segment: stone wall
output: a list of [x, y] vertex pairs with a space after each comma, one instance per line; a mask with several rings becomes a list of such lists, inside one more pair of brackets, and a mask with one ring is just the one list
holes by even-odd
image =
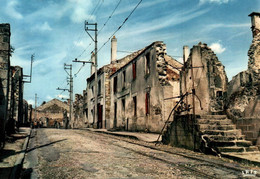
[[[223, 113], [224, 109], [224, 103], [226, 98], [227, 92], [227, 78], [225, 68], [211, 49], [205, 44], [200, 43], [192, 47], [189, 57], [185, 65], [185, 71], [181, 71], [181, 94], [185, 94], [187, 92], [192, 93], [192, 88], [193, 83], [192, 78], [194, 78], [194, 84], [195, 92], [197, 96], [195, 99], [195, 108], [196, 114], [204, 115], [205, 114], [216, 114]], [[192, 105], [192, 95], [189, 95], [187, 99], [188, 105]], [[192, 75], [191, 65], [193, 68], [193, 77]], [[187, 88], [185, 90], [185, 83]]]
[[233, 120], [246, 136], [246, 138], [256, 144], [257, 138], [260, 138], [259, 134], [260, 116], [260, 34], [256, 34], [254, 38], [248, 52], [248, 58], [249, 56], [248, 65], [248, 70], [241, 72], [233, 78], [229, 83], [227, 113]]
[[168, 145], [186, 148], [192, 150], [199, 150], [201, 147], [201, 138], [199, 134], [199, 130], [195, 126], [191, 115], [184, 115], [180, 116], [176, 116], [171, 124], [168, 128], [166, 133], [162, 136], [162, 141], [163, 143]]
[[0, 149], [3, 147], [5, 135], [5, 124], [7, 121], [8, 102], [9, 84], [9, 78], [10, 58], [10, 38], [11, 34], [10, 29], [10, 24], [0, 24], [0, 81], [0, 130]]
[[238, 118], [235, 123], [237, 127], [238, 128], [242, 130], [242, 134], [245, 135], [246, 140], [252, 141], [253, 143], [253, 145], [259, 145], [260, 147], [260, 140], [257, 144], [257, 140], [260, 135], [260, 127], [259, 118], [247, 117], [245, 118]]
[[170, 57], [166, 53], [166, 46], [161, 42], [155, 42], [143, 49], [143, 51], [131, 61], [113, 73], [110, 77], [111, 107], [110, 110], [110, 126], [118, 130], [141, 131], [160, 132], [168, 116], [176, 101], [175, 99], [164, 101], [164, 99], [173, 97], [175, 95], [179, 96], [179, 71], [175, 68], [181, 68], [181, 64]]

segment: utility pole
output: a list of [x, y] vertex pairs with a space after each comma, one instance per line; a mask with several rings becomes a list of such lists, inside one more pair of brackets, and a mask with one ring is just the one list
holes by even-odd
[[[97, 23], [88, 23], [86, 20], [85, 23], [85, 30], [90, 37], [95, 43], [95, 65], [94, 63], [95, 70], [95, 74], [94, 91], [95, 104], [94, 109], [94, 116], [93, 123], [95, 126], [95, 121], [97, 121], [97, 65], [98, 67], [97, 60], [97, 33], [98, 29], [97, 31]], [[95, 33], [95, 38], [93, 38], [89, 32], [90, 31], [94, 31]], [[94, 26], [94, 30], [93, 28], [89, 28], [89, 26]]]
[[[64, 67], [64, 69], [69, 76], [69, 80], [70, 88], [68, 89], [62, 89], [58, 87], [57, 90], [59, 90], [68, 91], [69, 93], [69, 121], [66, 121], [65, 128], [68, 129], [69, 124], [72, 120], [73, 103], [73, 84], [72, 69], [72, 64], [66, 64], [65, 62]], [[69, 74], [68, 72], [67, 70], [69, 70]]]
[[35, 95], [35, 108], [34, 119], [34, 123], [36, 121], [37, 115], [37, 92]]
[[22, 81], [25, 83], [31, 83], [32, 77], [32, 66], [34, 59], [35, 55], [33, 53], [31, 56], [31, 62], [30, 75], [24, 75], [22, 76], [26, 78], [28, 77], [31, 79], [28, 81]]

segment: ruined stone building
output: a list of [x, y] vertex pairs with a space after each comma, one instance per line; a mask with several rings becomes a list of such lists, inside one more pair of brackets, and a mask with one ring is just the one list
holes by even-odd
[[185, 63], [181, 72], [180, 91], [183, 96], [187, 91], [189, 95], [184, 97], [178, 108], [174, 112], [173, 118], [163, 135], [163, 142], [170, 145], [179, 146], [195, 150], [220, 154], [228, 152], [237, 152], [258, 151], [257, 146], [252, 146], [252, 142], [244, 139], [245, 137], [232, 121], [226, 115], [225, 107], [227, 99], [227, 79], [224, 67], [210, 48], [205, 44], [200, 43], [194, 46], [190, 49], [190, 53], [188, 53], [187, 47], [184, 47], [184, 55]]
[[253, 38], [252, 43], [248, 51], [248, 69], [241, 72], [232, 78], [233, 79], [229, 82], [228, 95], [228, 114], [233, 120], [237, 125], [238, 128], [242, 129], [244, 135], [246, 135], [246, 138], [251, 141], [255, 144], [260, 145], [260, 12], [254, 12], [249, 15], [251, 17], [252, 31]]
[[[69, 105], [68, 104], [57, 99], [53, 99], [49, 101], [36, 108], [36, 115], [35, 112], [35, 108], [32, 112], [32, 117], [33, 121], [40, 122], [46, 127], [64, 127], [65, 122], [64, 119], [64, 112], [67, 111], [68, 113], [69, 109]], [[36, 120], [35, 118], [36, 116]]]
[[9, 82], [10, 59], [10, 38], [11, 34], [10, 29], [10, 24], [0, 24], [0, 81], [0, 130], [0, 149], [2, 148], [4, 144], [5, 132], [5, 125], [7, 121], [8, 117], [8, 110]]
[[112, 72], [116, 71], [119, 68], [124, 65], [131, 60], [141, 52], [139, 51], [135, 52], [121, 59], [117, 59], [116, 52], [117, 54], [117, 40], [114, 36], [111, 40], [111, 63], [104, 66], [98, 69], [97, 74], [98, 83], [97, 86], [97, 93], [98, 99], [97, 104], [98, 102], [97, 109], [97, 119], [95, 119], [95, 100], [94, 95], [95, 85], [94, 64], [94, 54], [92, 54], [92, 61], [93, 63], [91, 69], [91, 75], [87, 80], [87, 86], [86, 90], [87, 96], [87, 101], [84, 103], [88, 103], [87, 104], [85, 109], [87, 118], [86, 124], [87, 122], [86, 126], [98, 128], [109, 128], [110, 124], [109, 125], [110, 111], [110, 80], [109, 78]]
[[85, 123], [86, 123], [87, 116], [86, 115], [86, 104], [88, 104], [84, 102], [86, 102], [86, 99], [84, 99], [88, 96], [84, 95], [85, 92], [85, 89], [83, 92], [83, 95], [79, 94], [75, 94], [75, 100], [73, 104], [73, 115], [74, 113], [73, 121], [71, 123], [72, 127], [75, 128], [81, 128], [86, 127]]
[[[207, 114], [222, 114], [224, 111], [224, 100], [227, 95], [227, 83], [228, 81], [224, 67], [212, 50], [205, 44], [200, 43], [194, 46], [190, 51], [188, 55], [186, 50], [183, 57], [188, 60], [185, 63], [185, 68], [181, 73], [181, 94], [185, 94], [187, 92], [192, 93], [193, 86], [194, 84], [195, 93], [197, 97], [195, 99], [195, 113], [200, 115]], [[192, 95], [189, 95], [185, 101], [185, 102], [192, 105]]]
[[166, 98], [170, 98], [179, 95], [179, 72], [178, 70], [183, 66], [178, 62], [166, 54], [166, 45], [162, 42], [155, 42], [140, 51], [138, 55], [116, 71], [110, 76], [110, 92], [111, 96], [110, 113], [110, 119], [107, 127], [110, 128], [137, 131], [141, 131], [160, 132], [175, 102], [174, 100], [165, 101]]
[[9, 88], [8, 108], [8, 119], [7, 126], [8, 130], [6, 130], [10, 133], [14, 133], [15, 128], [18, 127], [23, 124], [24, 120], [23, 118], [24, 116], [24, 107], [23, 94], [24, 89], [23, 74], [23, 69], [19, 66], [12, 66], [10, 67]]

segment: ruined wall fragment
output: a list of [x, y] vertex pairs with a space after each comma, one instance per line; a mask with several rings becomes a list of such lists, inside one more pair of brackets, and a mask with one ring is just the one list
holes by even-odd
[[[181, 71], [181, 93], [184, 94], [187, 92], [192, 93], [192, 80], [191, 65], [193, 68], [193, 72], [195, 92], [197, 96], [195, 100], [195, 108], [196, 114], [214, 114], [223, 113], [224, 109], [224, 102], [226, 97], [227, 89], [227, 78], [225, 68], [211, 49], [205, 44], [200, 43], [192, 47], [189, 57], [185, 65], [185, 71]], [[188, 99], [188, 105], [192, 105], [192, 95], [189, 95], [187, 99]], [[185, 91], [185, 82], [187, 88]]]

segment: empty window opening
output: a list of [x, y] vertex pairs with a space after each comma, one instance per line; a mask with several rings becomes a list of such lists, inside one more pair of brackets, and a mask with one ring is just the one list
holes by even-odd
[[98, 83], [98, 95], [102, 94], [101, 93], [101, 80], [99, 80]]
[[136, 78], [136, 63], [135, 61], [132, 65], [132, 66], [133, 80], [137, 79]]
[[146, 58], [145, 63], [145, 73], [148, 74], [150, 73], [150, 53], [147, 53], [145, 57], [146, 57], [145, 60]]
[[137, 101], [136, 96], [133, 97], [134, 111], [134, 115], [136, 118], [137, 114]]
[[146, 115], [149, 115], [150, 113], [150, 95], [148, 91], [146, 94], [145, 103]]
[[118, 76], [114, 77], [113, 87], [114, 93], [117, 93], [117, 77]]
[[125, 109], [125, 99], [122, 99], [122, 110], [124, 113]]
[[217, 91], [216, 93], [216, 97], [222, 97], [223, 96], [223, 92], [221, 91]]
[[94, 97], [94, 86], [91, 87], [92, 94]]
[[122, 84], [122, 88], [125, 88], [126, 80], [126, 71], [123, 71], [123, 77], [122, 81], [123, 79]]
[[115, 102], [114, 105], [114, 129], [117, 125], [117, 102]]

